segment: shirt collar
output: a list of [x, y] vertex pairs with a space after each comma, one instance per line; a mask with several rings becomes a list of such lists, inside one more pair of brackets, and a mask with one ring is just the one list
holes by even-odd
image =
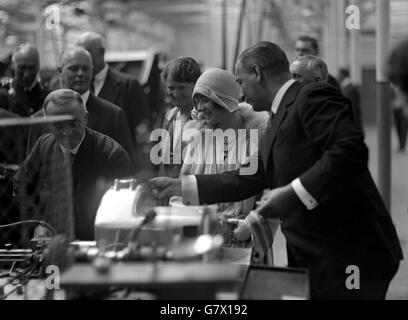
[[282, 85], [282, 86], [278, 91], [272, 103], [271, 112], [272, 110], [273, 114], [276, 114], [278, 110], [278, 108], [285, 94], [291, 85], [297, 81], [293, 79], [291, 79]]
[[81, 139], [81, 140], [77, 146], [73, 148], [69, 149], [61, 145], [60, 146], [61, 149], [64, 154], [70, 153], [76, 155], [83, 141], [85, 136], [85, 131], [84, 134]]
[[87, 91], [83, 94], [82, 93], [81, 97], [83, 101], [84, 105], [86, 105], [90, 95], [90, 91], [89, 90]]
[[100, 82], [104, 82], [106, 78], [108, 71], [108, 66], [109, 65], [105, 64], [104, 68], [97, 73], [94, 77], [94, 81]]

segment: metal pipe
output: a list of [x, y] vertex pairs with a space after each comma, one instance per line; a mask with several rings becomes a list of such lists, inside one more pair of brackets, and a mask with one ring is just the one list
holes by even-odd
[[246, 6], [246, 0], [242, 0], [241, 5], [240, 15], [238, 24], [236, 42], [234, 58], [232, 62], [232, 69], [233, 71], [234, 67], [236, 61], [238, 57], [240, 45], [241, 37], [243, 22], [245, 14]]
[[[361, 86], [362, 80], [362, 70], [360, 56], [360, 31], [358, 28], [350, 30], [350, 76], [352, 83], [358, 86]], [[351, 0], [349, 5], [357, 5], [357, 0]]]
[[391, 138], [390, 134], [391, 124], [390, 89], [388, 80], [384, 71], [384, 64], [388, 55], [389, 45], [390, 23], [390, 4], [389, 0], [376, 0], [376, 11], [377, 16], [376, 27], [376, 70], [377, 92], [377, 112], [378, 134], [378, 187], [387, 208], [391, 211], [390, 195], [391, 185]]
[[227, 68], [227, 5], [226, 0], [222, 0], [222, 68], [225, 69]]

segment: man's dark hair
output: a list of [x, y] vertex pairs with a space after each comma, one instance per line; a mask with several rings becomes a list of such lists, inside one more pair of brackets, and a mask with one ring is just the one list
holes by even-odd
[[408, 95], [408, 40], [405, 40], [402, 42], [393, 49], [389, 57], [388, 62], [387, 74], [391, 82], [400, 88], [402, 92]]
[[199, 65], [193, 58], [189, 57], [180, 57], [174, 59], [167, 63], [162, 72], [162, 78], [164, 82], [170, 77], [174, 80], [178, 82], [185, 83], [195, 83], [201, 74], [201, 70]]
[[242, 67], [249, 71], [251, 70], [254, 65], [258, 65], [262, 71], [277, 75], [289, 73], [289, 62], [287, 57], [284, 51], [277, 45], [273, 43], [265, 41], [261, 41], [245, 50], [241, 53], [237, 60], [239, 61]]
[[315, 50], [316, 54], [319, 54], [319, 49], [317, 40], [315, 38], [305, 35], [298, 37], [297, 41], [308, 42], [310, 43], [314, 50]]

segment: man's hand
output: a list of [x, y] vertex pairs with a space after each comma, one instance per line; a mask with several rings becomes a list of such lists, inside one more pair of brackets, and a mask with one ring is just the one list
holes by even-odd
[[269, 196], [265, 203], [259, 207], [256, 211], [265, 218], [274, 218], [283, 217], [294, 211], [298, 210], [303, 204], [298, 197], [292, 188], [291, 184], [286, 185], [286, 186], [273, 189], [269, 192]]
[[181, 179], [177, 178], [160, 177], [154, 178], [148, 181], [148, 185], [152, 188], [153, 194], [156, 198], [156, 199], [169, 201], [168, 199], [173, 196], [182, 196]]
[[247, 221], [243, 219], [228, 219], [227, 221], [228, 223], [236, 225], [236, 229], [234, 231], [234, 236], [237, 240], [241, 241], [245, 241], [249, 239], [251, 235], [251, 231], [249, 225]]

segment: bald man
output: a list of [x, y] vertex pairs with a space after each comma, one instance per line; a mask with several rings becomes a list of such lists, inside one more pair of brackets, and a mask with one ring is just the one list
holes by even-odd
[[39, 77], [40, 64], [38, 51], [35, 47], [29, 44], [23, 44], [15, 50], [12, 56], [12, 68], [14, 72], [14, 78], [0, 90], [0, 106], [3, 110], [0, 111], [0, 115], [6, 115], [5, 111], [11, 112], [16, 116], [30, 116], [41, 108], [43, 102], [47, 92], [41, 84]]
[[104, 191], [111, 185], [114, 179], [133, 176], [135, 170], [126, 151], [114, 140], [105, 135], [87, 128], [87, 124], [90, 114], [84, 104], [80, 94], [70, 89], [60, 89], [50, 93], [45, 100], [43, 110], [45, 117], [67, 115], [73, 118], [69, 121], [53, 123], [51, 127], [52, 132], [40, 137], [15, 178], [16, 191], [21, 193], [20, 186], [27, 186], [24, 194], [34, 195], [39, 198], [39, 208], [42, 218], [55, 227], [58, 233], [66, 234], [70, 239], [94, 240], [94, 221], [97, 209]]
[[293, 79], [300, 81], [303, 84], [307, 84], [313, 82], [327, 82], [328, 76], [328, 72], [326, 63], [318, 57], [310, 55], [297, 57], [290, 66], [290, 71]]
[[75, 44], [84, 48], [91, 54], [93, 63], [93, 82], [91, 86], [94, 88], [94, 94], [99, 97], [113, 103], [123, 109], [127, 118], [129, 126], [132, 132], [132, 138], [135, 139], [137, 126], [144, 120], [149, 120], [149, 112], [148, 101], [142, 87], [137, 80], [108, 66], [105, 62], [104, 56], [105, 54], [105, 47], [103, 39], [100, 34], [93, 32], [86, 32], [79, 36]]
[[[298, 37], [295, 43], [295, 57], [299, 57], [301, 56], [308, 55], [319, 56], [319, 46], [317, 41], [315, 38], [305, 35]], [[327, 82], [332, 85], [336, 87], [337, 89], [341, 90], [338, 82], [335, 77], [330, 74], [328, 74], [328, 78]]]
[[[63, 88], [71, 89], [80, 94], [83, 101], [86, 106], [89, 113], [88, 122], [89, 128], [107, 135], [115, 140], [124, 147], [131, 157], [132, 161], [135, 159], [135, 150], [133, 142], [130, 135], [130, 131], [123, 110], [109, 102], [99, 98], [90, 93], [90, 87], [92, 76], [92, 59], [88, 51], [80, 47], [72, 47], [62, 53], [60, 59], [60, 64], [58, 68], [60, 75], [60, 80]], [[34, 132], [30, 135], [29, 150], [40, 135]], [[43, 116], [39, 112], [36, 116]]]

